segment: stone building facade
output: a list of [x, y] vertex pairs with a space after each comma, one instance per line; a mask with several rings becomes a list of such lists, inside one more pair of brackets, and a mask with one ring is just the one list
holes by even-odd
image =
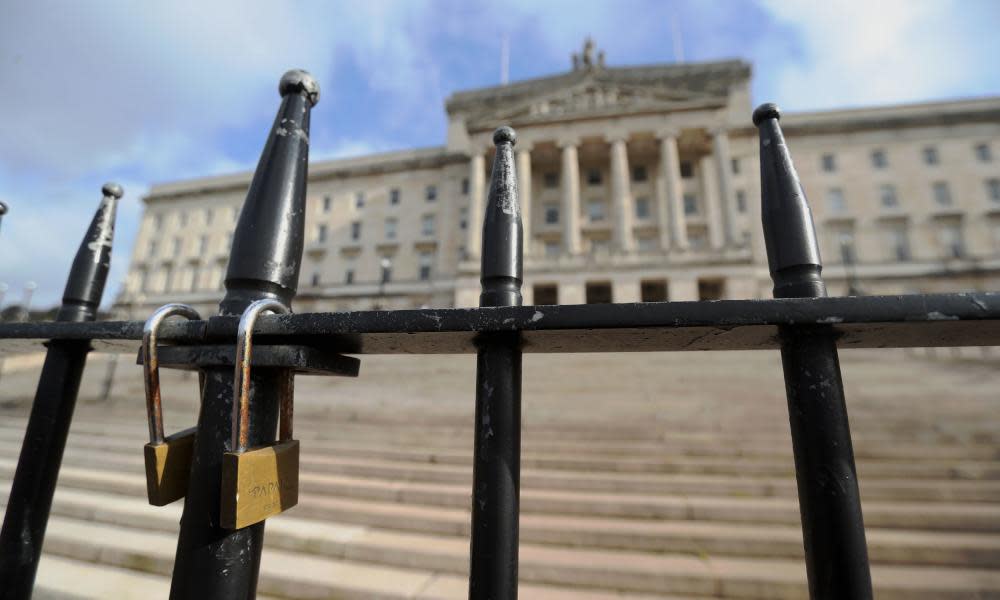
[[[310, 167], [306, 244], [296, 311], [476, 305], [481, 228], [492, 157], [491, 132], [500, 124], [517, 128], [516, 163], [525, 229], [525, 302], [539, 304], [770, 297], [770, 283], [760, 235], [758, 141], [750, 120], [750, 65], [740, 61], [609, 68], [587, 48], [565, 74], [454, 94], [447, 102], [448, 126], [446, 146], [313, 163]], [[814, 214], [831, 294], [1000, 290], [1000, 97], [937, 103], [792, 114], [782, 117], [783, 128]], [[143, 310], [171, 301], [187, 302], [212, 313], [221, 295], [232, 230], [252, 173], [155, 185], [148, 195], [124, 290], [117, 304]]]

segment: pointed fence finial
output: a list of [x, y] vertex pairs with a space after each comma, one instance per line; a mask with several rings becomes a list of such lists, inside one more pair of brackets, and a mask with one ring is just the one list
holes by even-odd
[[64, 292], [62, 304], [56, 319], [60, 321], [86, 321], [95, 319], [102, 298], [110, 266], [117, 204], [123, 193], [122, 187], [116, 183], [103, 184], [102, 191], [103, 197], [74, 259]]
[[235, 230], [226, 280], [227, 295], [222, 304], [224, 312], [238, 314], [252, 301], [264, 297], [271, 297], [289, 306], [296, 292], [302, 257], [305, 220], [305, 194], [308, 166], [310, 110], [319, 101], [319, 84], [307, 71], [291, 70], [283, 75], [278, 86], [283, 99], [263, 150]]
[[523, 231], [518, 198], [513, 148], [516, 142], [516, 133], [511, 127], [503, 126], [494, 131], [493, 139], [496, 149], [487, 204], [483, 226], [481, 261], [481, 277], [482, 291], [480, 299], [480, 306], [519, 306], [522, 302], [521, 294], [523, 250]]
[[774, 298], [819, 297], [828, 295], [821, 275], [822, 265], [811, 211], [796, 172], [779, 124], [780, 111], [777, 105], [767, 102], [753, 112], [753, 123], [759, 129], [761, 175], [762, 221], [769, 268], [774, 285]]

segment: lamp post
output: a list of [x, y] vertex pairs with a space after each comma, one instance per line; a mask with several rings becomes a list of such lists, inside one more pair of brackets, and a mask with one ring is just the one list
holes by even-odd
[[856, 262], [850, 236], [846, 235], [842, 235], [839, 239], [842, 260], [844, 265], [848, 287], [847, 292], [847, 296], [859, 296], [863, 294], [859, 282], [856, 269]]
[[381, 273], [380, 275], [378, 297], [379, 299], [375, 307], [376, 310], [381, 309], [383, 300], [385, 295], [385, 287], [389, 280], [391, 275], [391, 269], [392, 263], [391, 259], [387, 257], [383, 257], [380, 261]]
[[0, 202], [0, 221], [2, 221], [2, 217], [7, 213], [9, 209], [7, 204], [1, 201]]
[[36, 282], [32, 281], [27, 281], [24, 286], [24, 291], [22, 305], [22, 312], [21, 317], [17, 320], [26, 321], [30, 321], [30, 309], [33, 295], [38, 286]]

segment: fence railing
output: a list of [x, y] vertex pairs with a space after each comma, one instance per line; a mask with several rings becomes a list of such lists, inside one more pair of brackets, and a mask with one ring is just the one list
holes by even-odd
[[[318, 85], [306, 72], [290, 71], [279, 83], [282, 100], [238, 221], [219, 315], [203, 320], [165, 322], [158, 332], [160, 366], [198, 368], [204, 377], [199, 417], [174, 564], [171, 599], [253, 599], [264, 536], [263, 521], [237, 529], [224, 528], [220, 515], [225, 455], [234, 452], [233, 422], [244, 423], [239, 445], [251, 449], [274, 444], [280, 404], [291, 419], [289, 378], [294, 373], [357, 374], [358, 362], [344, 354], [477, 353], [469, 597], [511, 599], [517, 597], [521, 371], [521, 352], [623, 352], [780, 349], [784, 369], [810, 594], [814, 600], [873, 597], [857, 478], [838, 359], [838, 348], [994, 346], [1000, 338], [1000, 293], [828, 298], [812, 218], [781, 131], [777, 106], [765, 103], [752, 114], [760, 136], [763, 228], [775, 299], [564, 306], [521, 306], [523, 238], [513, 155], [515, 131], [503, 126], [493, 136], [497, 148], [483, 227], [479, 308], [272, 315], [248, 326], [254, 335], [253, 371], [236, 377], [250, 396], [234, 421], [234, 369], [241, 367], [236, 345], [241, 313], [263, 299], [290, 306], [295, 297], [303, 246], [310, 110], [320, 98]], [[47, 353], [0, 535], [0, 598], [30, 598], [62, 455], [88, 351], [135, 352], [143, 335], [143, 322], [93, 322], [107, 274], [115, 202], [122, 190], [110, 185], [73, 266], [57, 322], [0, 324], [0, 353], [18, 352], [46, 344]], [[289, 467], [271, 461], [264, 466], [280, 474]]]

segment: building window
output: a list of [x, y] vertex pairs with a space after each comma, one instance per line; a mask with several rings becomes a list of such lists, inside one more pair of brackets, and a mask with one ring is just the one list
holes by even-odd
[[153, 229], [156, 231], [161, 231], [163, 224], [163, 215], [158, 213], [158, 214], [153, 215]]
[[384, 239], [391, 240], [396, 238], [397, 230], [397, 224], [398, 222], [396, 218], [386, 218], [384, 222]]
[[980, 143], [975, 146], [975, 154], [977, 158], [980, 162], [992, 162], [992, 154], [990, 145], [986, 143]]
[[823, 154], [821, 157], [821, 167], [824, 172], [836, 172], [836, 162], [834, 154]]
[[942, 247], [943, 253], [946, 258], [960, 258], [964, 256], [965, 252], [964, 239], [961, 222], [952, 222], [948, 223], [944, 223], [939, 231], [939, 241]]
[[612, 303], [612, 290], [610, 282], [587, 282], [585, 288], [585, 296], [587, 304], [608, 303]]
[[700, 301], [707, 301], [720, 300], [724, 298], [724, 289], [725, 291], [724, 281], [720, 279], [698, 279], [698, 293]]
[[544, 245], [544, 253], [546, 258], [556, 258], [560, 256], [561, 252], [561, 246], [559, 242], [555, 241], [546, 241]]
[[329, 195], [324, 195], [322, 201], [322, 213], [330, 213], [332, 206], [332, 197]]
[[400, 204], [400, 200], [401, 194], [400, 189], [396, 188], [392, 188], [389, 192], [389, 203], [394, 206]]
[[183, 242], [180, 237], [175, 237], [172, 241], [173, 244], [172, 249], [172, 256], [179, 256], [181, 253]]
[[887, 232], [888, 242], [891, 254], [891, 259], [902, 262], [909, 261], [911, 257], [908, 229], [906, 223], [901, 223], [890, 226]]
[[328, 228], [326, 224], [318, 224], [316, 231], [316, 241], [322, 243], [327, 240]]
[[937, 165], [939, 162], [939, 156], [937, 148], [932, 146], [928, 146], [923, 149], [923, 156], [925, 164], [930, 165]]
[[433, 260], [433, 253], [429, 252], [421, 252], [419, 256], [419, 279], [422, 281], [427, 281], [431, 279]]
[[558, 305], [558, 286], [554, 284], [535, 284], [533, 287], [533, 303], [538, 306], [547, 305]]
[[635, 199], [635, 213], [637, 219], [648, 219], [651, 215], [651, 207], [649, 198], [645, 196], [640, 196]]
[[214, 220], [214, 210], [210, 208], [205, 210], [205, 222], [206, 226], [211, 226]]
[[948, 184], [945, 182], [933, 182], [933, 194], [935, 202], [938, 206], [950, 206], [952, 203], [952, 198]]
[[637, 248], [640, 253], [653, 253], [657, 251], [658, 247], [658, 239], [654, 236], [645, 235], [647, 236], [641, 236], [637, 238]]
[[1000, 179], [996, 178], [992, 178], [985, 181], [987, 197], [991, 202], [1000, 204]]
[[362, 209], [365, 205], [365, 196], [364, 192], [358, 191], [355, 196], [355, 205], [356, 209]]
[[147, 256], [151, 258], [156, 257], [158, 250], [158, 240], [151, 240], [148, 245]]
[[741, 166], [739, 158], [732, 158], [730, 164], [732, 174], [736, 175], [740, 174], [741, 170]]
[[833, 188], [829, 188], [826, 193], [826, 204], [828, 212], [832, 214], [841, 214], [846, 212], [846, 201], [842, 189], [837, 187]]
[[239, 209], [236, 207], [230, 207], [229, 212], [230, 216], [230, 220], [234, 223], [236, 223], [238, 219], [239, 215]]
[[320, 286], [320, 275], [318, 272], [314, 272], [311, 276], [311, 286], [316, 287]]
[[461, 195], [468, 195], [470, 188], [469, 178], [463, 178], [461, 182]]
[[424, 236], [433, 236], [435, 233], [435, 215], [431, 214], [426, 214], [428, 215], [423, 215], [421, 222], [421, 234]]
[[736, 190], [736, 200], [737, 212], [745, 214], [747, 211], [747, 201], [746, 192], [743, 190]]
[[680, 174], [682, 178], [687, 179], [693, 178], [694, 174], [693, 164], [688, 161], [681, 161], [680, 164]]
[[646, 182], [648, 179], [648, 174], [646, 166], [634, 166], [632, 176], [634, 182]]
[[667, 301], [668, 296], [667, 291], [667, 284], [666, 280], [643, 280], [641, 283], [641, 302], [662, 302]]
[[427, 202], [434, 202], [437, 198], [437, 187], [434, 185], [428, 185], [425, 190], [425, 198]]
[[180, 227], [184, 227], [188, 226], [189, 222], [189, 215], [185, 212], [181, 212], [179, 216]]
[[883, 208], [894, 208], [898, 207], [898, 198], [897, 198], [895, 186], [891, 184], [882, 184], [879, 188], [879, 194], [880, 202]]
[[547, 204], [544, 208], [544, 215], [546, 224], [557, 224], [559, 221], [559, 209], [558, 205], [552, 204]]
[[601, 185], [602, 181], [602, 174], [600, 169], [594, 168], [589, 168], [586, 173], [586, 180], [587, 184], [592, 186]]
[[688, 242], [691, 249], [696, 250], [703, 250], [708, 247], [708, 233], [706, 227], [699, 227], [689, 227], [687, 233]]
[[886, 150], [878, 149], [872, 151], [871, 156], [871, 162], [873, 167], [877, 169], [885, 169], [888, 165], [887, 155], [885, 151]]
[[605, 220], [605, 204], [603, 200], [597, 199], [593, 199], [588, 202], [588, 214], [590, 222], [599, 222]]
[[468, 225], [468, 207], [464, 206], [460, 208], [459, 222], [459, 226], [461, 230], [467, 229]]
[[351, 240], [356, 241], [360, 240], [362, 223], [359, 221], [355, 221], [351, 223]]
[[698, 198], [697, 195], [690, 193], [683, 194], [684, 215], [694, 215], [698, 214], [699, 210]]
[[390, 283], [392, 276], [392, 265], [391, 260], [387, 257], [383, 257], [380, 262], [381, 268], [381, 276], [380, 280], [382, 284]]
[[207, 253], [208, 247], [208, 235], [203, 235], [199, 237], [198, 251], [198, 255], [203, 257]]
[[559, 188], [559, 178], [558, 173], [554, 172], [545, 172], [543, 176], [544, 186], [545, 188], [550, 189]]
[[350, 285], [354, 283], [355, 277], [355, 272], [352, 268], [348, 268], [345, 272], [345, 279], [344, 277], [345, 284]]

